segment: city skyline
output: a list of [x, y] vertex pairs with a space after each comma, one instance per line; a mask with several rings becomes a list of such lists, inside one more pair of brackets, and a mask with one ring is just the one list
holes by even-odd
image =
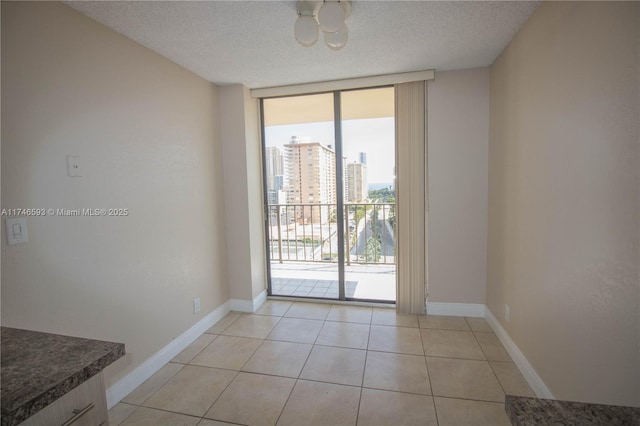
[[[392, 185], [394, 180], [395, 152], [395, 123], [393, 117], [383, 118], [352, 120], [346, 120], [342, 122], [343, 138], [343, 155], [346, 159], [345, 163], [359, 162], [361, 152], [366, 153], [368, 180], [372, 185], [379, 184]], [[325, 146], [331, 145], [335, 149], [334, 130], [333, 122], [319, 122], [299, 124], [273, 126], [265, 127], [265, 141], [266, 147], [279, 147], [284, 150], [284, 145], [290, 143], [292, 136], [296, 136], [300, 142], [319, 142]]]
[[[296, 137], [292, 137], [289, 144], [285, 144], [282, 148], [277, 146], [265, 147], [265, 167], [267, 198], [269, 204], [302, 203], [308, 202], [331, 203], [335, 201], [328, 199], [327, 195], [333, 192], [335, 185], [335, 156], [333, 150], [316, 142], [299, 141]], [[344, 190], [346, 202], [364, 202], [368, 197], [369, 188], [367, 174], [367, 152], [360, 152], [358, 161], [344, 162]], [[373, 184], [379, 188], [387, 184]]]

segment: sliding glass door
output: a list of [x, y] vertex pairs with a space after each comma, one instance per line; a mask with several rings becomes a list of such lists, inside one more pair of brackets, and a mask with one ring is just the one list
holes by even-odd
[[270, 294], [274, 295], [338, 299], [339, 295], [339, 265], [338, 261], [336, 169], [334, 114], [334, 95], [324, 94], [263, 100], [263, 136], [264, 172], [268, 250], [270, 273]]
[[396, 300], [395, 249], [394, 227], [395, 223], [395, 152], [394, 87], [349, 91], [341, 93], [342, 134], [342, 149], [344, 160], [344, 201], [346, 218], [345, 231], [345, 285], [346, 297], [361, 300]]
[[265, 203], [270, 295], [349, 300], [395, 301], [395, 248], [394, 233], [395, 207], [394, 174], [394, 88], [382, 88], [267, 99], [262, 100]]

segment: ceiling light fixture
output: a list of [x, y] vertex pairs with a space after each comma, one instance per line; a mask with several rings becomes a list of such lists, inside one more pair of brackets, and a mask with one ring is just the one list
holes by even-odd
[[294, 35], [299, 44], [305, 47], [313, 46], [319, 37], [320, 30], [322, 30], [326, 45], [334, 50], [340, 50], [345, 46], [348, 40], [348, 28], [345, 21], [351, 14], [351, 2], [342, 0], [326, 0], [322, 1], [298, 1], [296, 6], [298, 18], [294, 26]]

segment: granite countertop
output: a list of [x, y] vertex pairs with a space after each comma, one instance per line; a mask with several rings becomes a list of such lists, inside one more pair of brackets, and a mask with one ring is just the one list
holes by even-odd
[[0, 327], [1, 341], [0, 360], [1, 426], [17, 425], [98, 373], [125, 354], [124, 344], [73, 337], [4, 327]]
[[594, 426], [599, 425], [640, 426], [640, 407], [630, 407], [573, 402], [513, 396], [507, 395], [505, 399], [505, 409], [513, 426], [533, 426], [537, 425], [558, 426]]

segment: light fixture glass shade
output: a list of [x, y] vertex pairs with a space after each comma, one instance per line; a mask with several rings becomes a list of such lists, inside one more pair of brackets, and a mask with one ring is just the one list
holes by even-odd
[[344, 25], [345, 19], [345, 11], [342, 5], [337, 1], [325, 1], [320, 8], [318, 15], [318, 21], [322, 30], [328, 32], [337, 32]]
[[313, 16], [309, 15], [300, 15], [296, 21], [294, 27], [294, 32], [297, 42], [303, 46], [308, 47], [313, 45], [317, 40], [319, 35], [319, 31], [318, 24]]
[[346, 44], [348, 40], [348, 28], [345, 23], [342, 28], [341, 28], [336, 32], [325, 32], [324, 35], [325, 42], [331, 49], [335, 50], [339, 50], [343, 48]]

